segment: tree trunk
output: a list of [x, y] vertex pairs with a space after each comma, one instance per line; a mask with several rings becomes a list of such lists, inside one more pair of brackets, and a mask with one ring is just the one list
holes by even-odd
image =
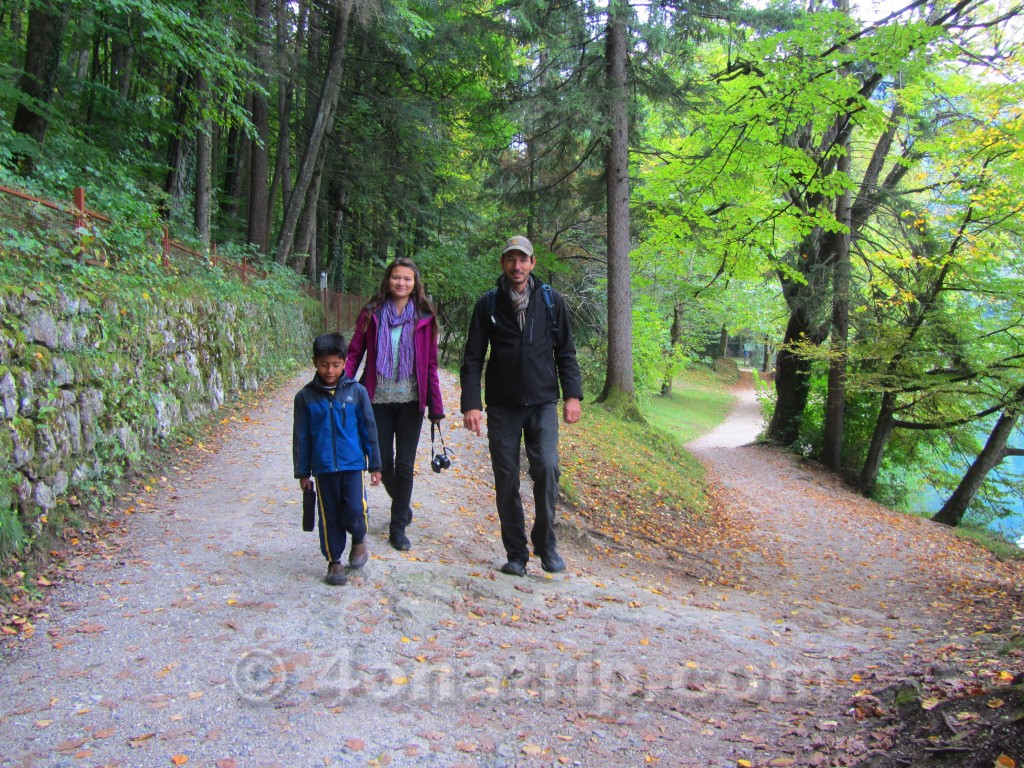
[[[194, 223], [197, 235], [204, 247], [208, 252], [211, 242], [212, 190], [212, 136], [213, 126], [211, 120], [203, 119], [196, 133], [196, 159], [194, 205]], [[205, 77], [200, 71], [196, 78], [195, 88], [200, 104], [204, 104], [208, 97], [208, 89]]]
[[[670, 348], [669, 353], [670, 357], [674, 357], [675, 353], [681, 342], [682, 332], [682, 304], [676, 302], [673, 307], [673, 321], [670, 330]], [[666, 396], [670, 395], [672, 391], [674, 374], [674, 367], [670, 360], [666, 367], [665, 374], [661, 389], [661, 395]]]
[[[846, 228], [846, 233], [833, 238], [836, 246], [832, 256], [833, 276], [832, 324], [828, 384], [821, 460], [824, 465], [836, 471], [841, 470], [845, 408], [846, 372], [848, 359], [849, 311], [849, 295], [851, 275], [850, 253], [851, 237], [851, 194], [848, 187], [839, 198], [836, 207], [836, 221]], [[837, 167], [837, 172], [848, 176], [850, 169], [850, 145], [847, 140], [844, 145], [845, 154], [841, 157]]]
[[186, 142], [185, 138], [185, 125], [188, 114], [188, 105], [184, 96], [185, 90], [193, 85], [192, 79], [187, 72], [182, 71], [176, 76], [175, 99], [175, 127], [167, 147], [167, 169], [164, 185], [164, 191], [167, 197], [166, 208], [161, 212], [165, 219], [170, 218], [178, 208], [184, 195]]
[[[320, 191], [321, 186], [324, 157], [316, 165], [316, 169], [308, 187], [307, 196], [297, 229], [294, 250], [295, 254], [306, 254], [309, 258], [306, 262], [308, 275], [313, 279], [317, 278], [318, 264], [315, 250], [315, 235], [317, 227]], [[321, 153], [326, 156], [326, 151]]]
[[292, 250], [303, 202], [307, 199], [309, 188], [321, 156], [321, 149], [325, 137], [330, 131], [333, 124], [334, 113], [340, 91], [349, 19], [351, 13], [353, 0], [341, 0], [340, 7], [331, 7], [335, 17], [332, 30], [330, 52], [327, 70], [308, 143], [304, 151], [295, 183], [294, 190], [288, 202], [278, 239], [276, 257], [279, 263], [285, 263]]
[[729, 334], [727, 328], [723, 325], [720, 331], [717, 349], [715, 356], [717, 358], [723, 358], [727, 357], [728, 351]]
[[1007, 448], [1008, 441], [1016, 427], [1019, 417], [1018, 413], [1004, 412], [997, 421], [984, 447], [950, 497], [931, 520], [954, 527], [960, 524], [967, 509], [982, 486], [989, 472], [1008, 455]]
[[[256, 133], [251, 152], [249, 185], [247, 242], [255, 245], [261, 255], [267, 253], [269, 246], [269, 145], [270, 137], [269, 110], [266, 97], [261, 90], [256, 90], [251, 94], [252, 108], [252, 120]], [[270, 66], [270, 53], [268, 40], [271, 30], [271, 0], [255, 0], [254, 11], [257, 41], [254, 52], [254, 64], [261, 84], [266, 86], [266, 75]]]
[[798, 437], [809, 390], [810, 362], [798, 349], [801, 344], [812, 342], [811, 323], [806, 311], [799, 309], [791, 312], [782, 347], [778, 352], [776, 366], [776, 402], [766, 434], [772, 440], [784, 445], [792, 444]]
[[[12, 125], [13, 131], [32, 137], [40, 146], [44, 142], [48, 126], [45, 108], [51, 101], [60, 70], [64, 35], [69, 15], [66, 3], [32, 4], [28, 14], [28, 30], [23, 73], [18, 84], [18, 89], [30, 99], [18, 104]], [[19, 155], [16, 159], [21, 172], [26, 175], [31, 174], [34, 169], [34, 162], [31, 156]]]
[[608, 341], [606, 381], [599, 401], [608, 402], [626, 415], [638, 417], [632, 359], [632, 316], [630, 254], [630, 212], [627, 69], [628, 39], [623, 6], [613, 2], [610, 6], [606, 43], [606, 75], [609, 125], [608, 148], [606, 160], [607, 222]]
[[894, 417], [897, 397], [895, 393], [886, 392], [882, 398], [872, 437], [858, 481], [858, 487], [863, 494], [870, 497], [874, 490], [885, 449], [894, 428]]
[[296, 52], [287, 52], [285, 31], [287, 27], [287, 3], [278, 3], [278, 55], [280, 59], [288, 61], [288, 66], [283, 67], [278, 87], [278, 120], [277, 157], [268, 197], [268, 211], [274, 211], [278, 192], [281, 192], [282, 208], [286, 206], [290, 195], [291, 116], [294, 102], [294, 67], [292, 63], [297, 59], [297, 52], [301, 49], [306, 23], [306, 4], [300, 4], [296, 35]]
[[238, 200], [242, 186], [241, 176], [242, 132], [233, 125], [228, 131], [227, 138], [224, 142], [224, 177], [221, 189], [223, 193], [220, 204], [220, 211], [223, 217], [229, 221], [235, 221], [238, 217]]

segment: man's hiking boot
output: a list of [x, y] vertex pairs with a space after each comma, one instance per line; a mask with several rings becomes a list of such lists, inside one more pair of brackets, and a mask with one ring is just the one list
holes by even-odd
[[410, 541], [404, 532], [397, 532], [390, 534], [389, 539], [391, 546], [398, 551], [408, 551], [411, 547]]
[[502, 565], [499, 571], [505, 574], [522, 577], [526, 575], [526, 567], [524, 563], [515, 560], [511, 560]]
[[567, 566], [557, 550], [552, 549], [550, 552], [540, 555], [542, 569], [547, 572], [556, 573], [564, 571]]

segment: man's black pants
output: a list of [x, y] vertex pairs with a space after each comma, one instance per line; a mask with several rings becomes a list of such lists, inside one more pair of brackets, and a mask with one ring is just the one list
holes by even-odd
[[530, 538], [536, 555], [542, 556], [556, 548], [554, 525], [560, 472], [558, 464], [558, 414], [556, 402], [522, 407], [506, 407], [488, 406], [487, 411], [487, 427], [489, 447], [495, 481], [497, 509], [501, 525], [502, 541], [509, 560], [525, 564], [529, 558], [523, 506], [520, 491], [520, 446], [524, 441], [534, 490], [535, 518]]

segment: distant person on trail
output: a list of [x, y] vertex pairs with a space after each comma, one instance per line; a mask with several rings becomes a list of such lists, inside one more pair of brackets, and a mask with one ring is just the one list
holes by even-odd
[[413, 517], [411, 505], [415, 460], [425, 410], [433, 426], [445, 418], [438, 373], [438, 328], [434, 311], [425, 292], [417, 266], [408, 258], [398, 258], [388, 265], [377, 293], [360, 313], [348, 348], [345, 369], [346, 376], [354, 377], [365, 354], [366, 363], [360, 380], [370, 396], [381, 451], [383, 484], [391, 500], [389, 539], [391, 546], [400, 551], [410, 550], [411, 544], [405, 532]]
[[317, 498], [318, 526], [321, 550], [329, 565], [325, 581], [331, 585], [344, 585], [348, 579], [340, 559], [346, 545], [346, 534], [351, 535], [352, 544], [349, 557], [349, 568], [361, 568], [367, 561], [367, 507], [363, 472], [370, 470], [372, 486], [381, 483], [381, 460], [377, 440], [377, 432], [369, 397], [363, 386], [344, 375], [346, 343], [342, 333], [327, 333], [317, 337], [313, 344], [314, 378], [297, 393], [294, 400], [293, 435], [293, 472], [303, 490], [315, 488]]
[[499, 258], [503, 272], [496, 286], [477, 300], [469, 327], [460, 374], [463, 421], [465, 427], [480, 436], [482, 419], [481, 380], [487, 354], [485, 387], [488, 440], [496, 491], [496, 503], [507, 561], [500, 569], [503, 573], [524, 577], [529, 556], [520, 486], [520, 445], [524, 440], [535, 499], [535, 519], [531, 534], [533, 550], [546, 572], [561, 572], [566, 566], [558, 552], [554, 526], [559, 477], [557, 404], [561, 388], [565, 423], [577, 423], [581, 414], [582, 383], [570, 326], [561, 295], [530, 275], [536, 263], [533, 246], [526, 237], [516, 236], [507, 241]]

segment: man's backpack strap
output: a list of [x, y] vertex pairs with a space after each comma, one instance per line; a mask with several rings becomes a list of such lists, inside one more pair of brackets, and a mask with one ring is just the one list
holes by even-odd
[[[541, 295], [545, 304], [551, 329], [553, 334], [557, 334], [558, 329], [557, 316], [557, 312], [553, 297], [553, 290], [550, 285], [541, 282]], [[495, 313], [497, 288], [491, 288], [485, 293], [486, 311], [492, 325], [496, 325]]]

